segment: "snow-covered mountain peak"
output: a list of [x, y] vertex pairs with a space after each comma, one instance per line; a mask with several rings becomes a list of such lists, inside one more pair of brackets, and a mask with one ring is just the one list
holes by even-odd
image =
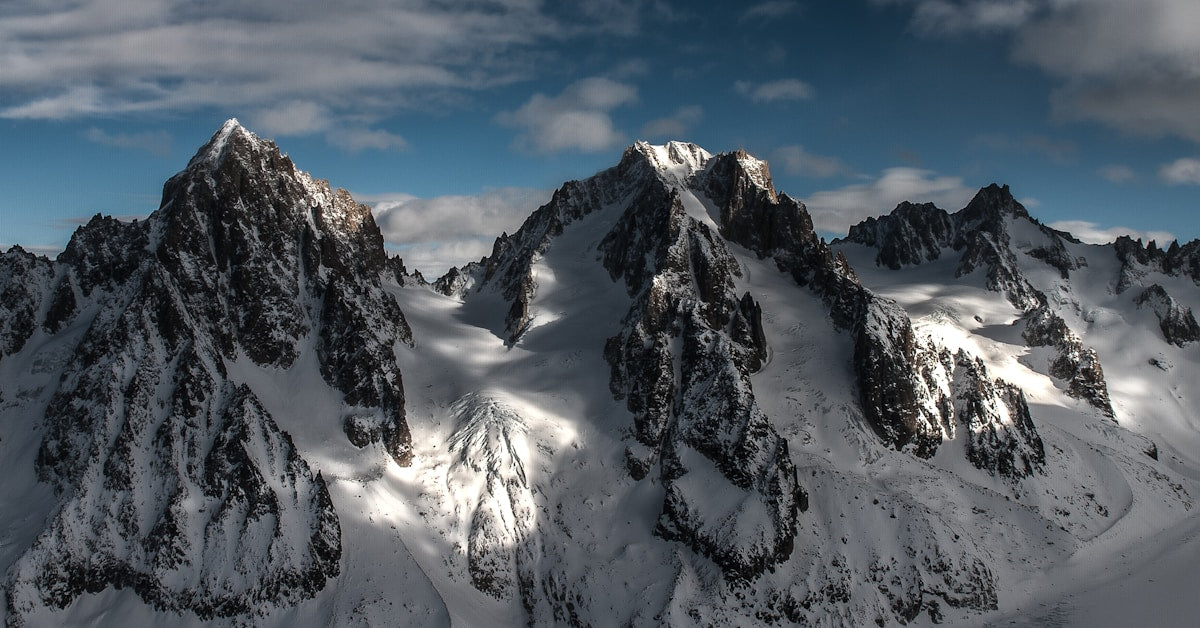
[[214, 134], [206, 144], [199, 149], [189, 162], [188, 169], [192, 169], [197, 167], [212, 168], [220, 165], [230, 148], [242, 152], [260, 152], [265, 149], [278, 151], [273, 142], [267, 140], [263, 140], [240, 124], [236, 118], [230, 118]]
[[653, 145], [645, 141], [638, 141], [632, 148], [647, 157], [658, 171], [669, 171], [684, 178], [704, 169], [713, 155], [696, 144], [677, 141], [671, 141], [663, 145]]

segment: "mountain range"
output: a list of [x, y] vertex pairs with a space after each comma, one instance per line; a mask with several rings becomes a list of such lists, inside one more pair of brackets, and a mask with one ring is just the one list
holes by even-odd
[[633, 144], [614, 167], [562, 186], [513, 233], [497, 237], [491, 254], [429, 283], [389, 253], [369, 208], [297, 168], [275, 145], [229, 120], [166, 185], [159, 209], [142, 222], [93, 217], [54, 261], [14, 247], [0, 256], [0, 609], [11, 625], [194, 623], [430, 625], [459, 624], [673, 625], [1180, 622], [1199, 610], [1189, 590], [1200, 554], [1200, 393], [1200, 242], [1086, 244], [1033, 218], [1005, 186], [989, 185], [958, 211], [907, 202], [828, 243], [817, 235], [804, 203], [774, 189], [767, 163], [741, 151], [713, 155], [692, 143]]

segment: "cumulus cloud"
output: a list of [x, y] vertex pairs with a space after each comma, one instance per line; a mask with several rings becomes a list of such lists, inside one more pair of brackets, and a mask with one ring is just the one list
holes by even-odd
[[819, 155], [808, 152], [804, 147], [797, 145], [783, 146], [773, 152], [771, 162], [782, 167], [783, 171], [792, 175], [815, 178], [826, 178], [835, 176], [852, 174], [852, 170], [836, 157]]
[[357, 152], [365, 150], [389, 150], [406, 148], [407, 143], [402, 136], [380, 129], [371, 129], [352, 122], [345, 123], [335, 118], [325, 106], [311, 101], [297, 100], [261, 109], [251, 114], [250, 121], [252, 126], [263, 134], [276, 137], [283, 136], [309, 135], [323, 132], [327, 142], [348, 152]]
[[538, 93], [515, 111], [502, 113], [496, 117], [499, 123], [522, 130], [514, 142], [518, 149], [542, 153], [552, 153], [570, 150], [593, 152], [610, 148], [626, 141], [625, 135], [616, 129], [610, 115], [612, 109], [637, 101], [637, 89], [632, 85], [600, 77], [590, 77], [571, 84], [558, 96], [548, 96]]
[[658, 138], [681, 139], [688, 134], [691, 128], [703, 118], [703, 109], [699, 106], [686, 106], [678, 109], [670, 116], [656, 119], [646, 123], [641, 130], [641, 136], [648, 138]]
[[1200, 37], [1196, 36], [1195, 25], [1200, 23], [1200, 4], [1190, 0], [1146, 0], [1134, 3], [1111, 0], [1095, 0], [1091, 2], [1055, 3], [1046, 18], [1033, 22], [1018, 34], [1013, 57], [1065, 80], [1052, 96], [1055, 114], [1064, 119], [1094, 120], [1130, 133], [1153, 136], [1174, 135], [1200, 142], [1200, 119], [1194, 113], [1200, 109]]
[[918, 203], [931, 202], [949, 211], [955, 211], [965, 206], [978, 190], [965, 185], [960, 177], [944, 176], [928, 170], [905, 167], [887, 168], [876, 180], [812, 194], [804, 200], [818, 231], [839, 236], [844, 235], [850, 227], [868, 217], [886, 214], [903, 201]]
[[1172, 185], [1183, 185], [1187, 184], [1196, 185], [1200, 185], [1200, 159], [1192, 158], [1180, 158], [1168, 164], [1163, 165], [1159, 173], [1162, 180]]
[[252, 114], [250, 118], [251, 124], [262, 133], [273, 136], [284, 136], [303, 135], [327, 130], [331, 125], [332, 121], [327, 107], [311, 101], [296, 100], [260, 109]]
[[1132, 181], [1136, 178], [1136, 173], [1128, 166], [1117, 164], [1109, 164], [1098, 169], [1098, 174], [1104, 179], [1112, 183], [1120, 184]]
[[355, 195], [356, 199], [371, 205], [376, 220], [387, 243], [403, 256], [407, 267], [418, 269], [431, 279], [441, 275], [452, 266], [458, 266], [490, 253], [493, 240], [503, 232], [511, 233], [517, 229], [528, 215], [550, 199], [550, 191], [526, 188], [498, 188], [475, 195], [448, 195], [429, 198], [420, 198], [406, 194], [376, 195]]
[[1122, 235], [1127, 235], [1135, 239], [1141, 239], [1146, 242], [1153, 240], [1160, 244], [1168, 243], [1176, 239], [1173, 234], [1163, 231], [1143, 231], [1121, 226], [1110, 227], [1106, 228], [1089, 221], [1073, 220], [1057, 221], [1047, 224], [1050, 228], [1070, 233], [1082, 241], [1094, 244], [1104, 244], [1112, 242]]
[[786, 78], [778, 80], [760, 83], [748, 81], [735, 81], [734, 88], [738, 93], [757, 103], [767, 103], [781, 101], [789, 101], [808, 100], [814, 98], [815, 92], [810, 85], [798, 79], [792, 78]]
[[149, 131], [130, 134], [120, 133], [110, 133], [98, 128], [93, 127], [84, 132], [84, 137], [89, 141], [99, 144], [118, 148], [142, 150], [158, 156], [168, 156], [171, 151], [172, 138], [169, 133], [162, 131]]
[[763, 21], [777, 19], [793, 13], [799, 12], [801, 7], [797, 2], [785, 0], [769, 0], [750, 6], [739, 19], [741, 21]]

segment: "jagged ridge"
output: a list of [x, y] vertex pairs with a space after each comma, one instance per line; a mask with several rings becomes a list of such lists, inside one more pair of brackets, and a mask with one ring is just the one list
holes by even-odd
[[375, 416], [372, 435], [402, 465], [410, 455], [403, 391], [392, 347], [412, 338], [397, 304], [378, 283], [389, 264], [369, 209], [298, 171], [273, 143], [258, 139], [231, 119], [164, 188], [162, 206], [145, 222], [124, 223], [99, 216], [80, 229], [55, 264], [9, 251], [0, 274], [21, 315], [19, 327], [6, 327], [4, 354], [15, 354], [40, 325], [50, 334], [67, 327], [84, 328], [45, 411], [45, 430], [37, 457], [38, 474], [62, 495], [48, 527], [14, 567], [7, 584], [10, 612], [15, 619], [43, 605], [62, 608], [83, 592], [128, 586], [156, 607], [193, 611], [202, 617], [239, 615], [270, 605], [290, 605], [314, 595], [340, 568], [340, 526], [322, 477], [313, 475], [288, 436], [248, 387], [230, 379], [226, 365], [244, 359], [263, 368], [286, 369], [295, 362], [310, 336], [325, 380], [342, 394], [352, 417]]

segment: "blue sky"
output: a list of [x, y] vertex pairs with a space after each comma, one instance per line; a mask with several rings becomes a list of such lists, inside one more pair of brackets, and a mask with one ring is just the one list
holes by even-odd
[[714, 153], [742, 148], [770, 161], [777, 188], [807, 203], [821, 232], [833, 237], [868, 215], [886, 213], [900, 200], [933, 201], [952, 212], [990, 181], [1008, 183], [1036, 217], [1098, 242], [1122, 232], [1159, 240], [1200, 238], [1200, 4], [1194, 0], [866, 0], [755, 3], [597, 0], [584, 4], [521, 0], [299, 1], [277, 2], [142, 0], [9, 0], [0, 5], [0, 244], [51, 252], [62, 248], [79, 222], [97, 213], [144, 217], [157, 207], [162, 185], [229, 116], [276, 142], [303, 169], [372, 203], [390, 245], [414, 266], [435, 274], [486, 253], [495, 234], [513, 229], [564, 180], [584, 177], [612, 164], [634, 139], [694, 141]]

